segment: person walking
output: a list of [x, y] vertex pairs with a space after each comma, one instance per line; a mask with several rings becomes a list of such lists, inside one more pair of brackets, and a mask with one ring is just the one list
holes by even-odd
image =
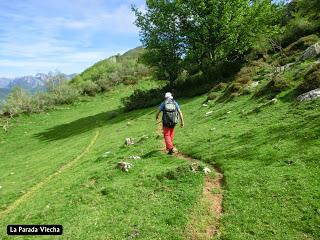
[[180, 118], [180, 123], [181, 127], [184, 127], [184, 120], [182, 112], [181, 112], [179, 104], [174, 100], [172, 95], [169, 91], [165, 95], [165, 100], [161, 103], [160, 108], [156, 115], [156, 120], [158, 121], [160, 113], [162, 112], [162, 117], [163, 133], [166, 145], [166, 148], [168, 152], [168, 154], [172, 154], [177, 151], [174, 147], [173, 143], [174, 135], [174, 129]]

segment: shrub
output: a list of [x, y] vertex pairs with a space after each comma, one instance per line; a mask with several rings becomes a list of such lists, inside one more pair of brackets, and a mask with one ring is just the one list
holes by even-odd
[[[80, 94], [79, 90], [75, 87], [67, 83], [64, 83], [58, 86], [54, 91], [50, 92], [54, 101], [54, 104], [58, 105], [61, 104], [70, 104], [77, 100]], [[50, 101], [51, 96], [47, 98]]]
[[144, 91], [142, 90], [135, 90], [133, 94], [128, 97], [120, 99], [125, 107], [125, 110], [128, 111], [141, 108], [145, 108], [151, 106], [153, 106], [161, 102], [163, 98], [163, 92], [165, 92], [163, 88], [159, 88], [157, 89], [153, 89]]
[[128, 85], [132, 85], [137, 83], [138, 82], [138, 78], [133, 74], [129, 74], [131, 75], [127, 75], [123, 76], [123, 84]]
[[107, 91], [111, 90], [112, 86], [112, 85], [109, 78], [101, 78], [103, 79], [99, 79], [96, 83], [101, 89], [103, 91]]
[[7, 115], [13, 116], [18, 115], [22, 113], [32, 112], [33, 108], [32, 99], [30, 95], [25, 91], [19, 87], [14, 87], [7, 98], [6, 102], [4, 103], [3, 110], [4, 114]]
[[54, 107], [56, 103], [54, 96], [54, 94], [50, 93], [38, 93], [34, 95], [32, 99], [34, 108], [34, 112], [39, 112], [50, 109], [54, 108]]
[[211, 91], [212, 92], [219, 92], [225, 90], [227, 86], [227, 83], [221, 82], [219, 83], [212, 88]]
[[285, 50], [284, 50], [287, 55], [291, 55], [295, 53], [300, 50], [301, 51], [302, 51], [306, 49], [319, 41], [319, 37], [317, 35], [313, 34], [305, 37], [303, 37], [301, 38], [291, 44], [287, 47], [286, 46]]
[[253, 75], [255, 71], [253, 67], [244, 67], [236, 74], [235, 81], [235, 82], [240, 84], [242, 85], [246, 84], [251, 80], [252, 76]]
[[78, 85], [80, 89], [80, 91], [82, 94], [86, 94], [90, 96], [94, 96], [99, 92], [101, 91], [101, 88], [95, 83], [91, 81], [86, 81], [82, 82]]
[[304, 79], [302, 84], [299, 85], [297, 89], [297, 93], [301, 94], [315, 89], [320, 88], [320, 63], [317, 64], [316, 64], [304, 75]]
[[206, 101], [213, 100], [217, 99], [219, 97], [219, 93], [215, 92], [210, 92], [207, 97]]
[[286, 28], [285, 32], [282, 37], [281, 42], [281, 46], [285, 47], [292, 43], [296, 41], [300, 38], [314, 33], [318, 27], [315, 23], [311, 22], [306, 18], [302, 17], [296, 17], [290, 21]]

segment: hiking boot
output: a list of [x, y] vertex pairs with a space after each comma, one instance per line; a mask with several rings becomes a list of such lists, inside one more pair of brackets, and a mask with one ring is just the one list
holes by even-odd
[[173, 155], [174, 151], [173, 149], [170, 149], [168, 152], [169, 155]]

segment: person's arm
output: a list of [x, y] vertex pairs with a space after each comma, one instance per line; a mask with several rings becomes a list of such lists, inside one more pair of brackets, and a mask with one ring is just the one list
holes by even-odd
[[178, 109], [178, 112], [180, 117], [180, 121], [181, 127], [184, 127], [184, 120], [183, 115], [180, 109]]
[[158, 111], [156, 115], [156, 120], [158, 121], [160, 113], [163, 111], [164, 107], [164, 103], [161, 103]]

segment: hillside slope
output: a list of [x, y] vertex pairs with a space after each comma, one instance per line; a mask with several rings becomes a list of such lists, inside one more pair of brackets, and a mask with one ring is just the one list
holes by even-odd
[[[1, 239], [8, 239], [5, 231], [7, 223], [42, 224], [58, 223], [64, 225], [63, 239], [131, 239], [136, 237], [140, 239], [182, 239], [186, 236], [184, 230], [201, 194], [203, 179], [202, 173], [194, 174], [187, 168], [188, 162], [162, 154], [162, 137], [157, 134], [154, 120], [155, 108], [145, 109], [123, 114], [118, 108], [121, 98], [132, 92], [131, 86], [119, 86], [116, 90], [80, 103], [75, 106], [36, 115], [18, 117], [12, 123], [8, 133], [1, 132], [0, 193], [0, 211]], [[318, 160], [320, 156], [319, 101], [296, 105], [284, 101], [262, 108], [260, 112], [250, 112], [261, 103], [246, 96], [224, 103], [209, 103], [207, 107], [202, 105], [206, 95], [191, 99], [179, 100], [186, 118], [186, 128], [177, 130], [176, 139], [179, 150], [201, 160], [220, 165], [225, 176], [223, 214], [220, 226], [221, 239], [319, 239], [319, 177]], [[133, 163], [134, 167], [127, 173], [115, 168], [117, 163], [123, 160]], [[126, 147], [122, 144], [128, 136], [136, 139], [136, 145]], [[140, 160], [129, 159], [130, 156], [141, 156]], [[21, 237], [21, 239], [34, 239], [34, 237]]]

